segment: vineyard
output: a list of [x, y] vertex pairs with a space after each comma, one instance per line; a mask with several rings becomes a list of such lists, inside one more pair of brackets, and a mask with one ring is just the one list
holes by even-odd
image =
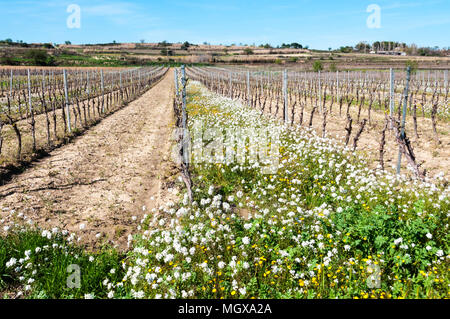
[[431, 171], [435, 176], [443, 173], [448, 180], [449, 155], [448, 146], [450, 142], [448, 131], [449, 118], [449, 98], [448, 71], [421, 71], [412, 75], [408, 84], [409, 89], [405, 97], [406, 72], [373, 71], [363, 72], [306, 73], [286, 72], [247, 71], [235, 69], [229, 70], [214, 68], [203, 69], [191, 68], [189, 74], [192, 79], [200, 81], [213, 91], [228, 97], [238, 99], [259, 110], [263, 113], [282, 118], [288, 123], [314, 128], [317, 134], [323, 137], [330, 136], [342, 141], [355, 151], [359, 143], [372, 156], [373, 168], [385, 169], [385, 162], [396, 162], [393, 166], [397, 166], [398, 146], [400, 139], [403, 108], [405, 104], [405, 131], [407, 144], [401, 146], [405, 151], [406, 158], [415, 175], [425, 177], [427, 171]]
[[[288, 317], [312, 310], [314, 314], [364, 314], [372, 305], [371, 314], [387, 315], [382, 305], [405, 306], [398, 313], [428, 304], [450, 299], [450, 41], [450, 0], [342, 1], [211, 1], [197, 0], [157, 1], [5, 1], [1, 7], [0, 66], [0, 295], [1, 313], [18, 312], [49, 313], [49, 302], [62, 303], [73, 315], [85, 305], [104, 303], [115, 315], [137, 309], [174, 318]], [[17, 309], [19, 301], [31, 304]]]
[[[447, 73], [408, 73], [404, 71], [384, 72], [294, 73], [212, 68], [183, 67], [168, 71], [164, 68], [97, 71], [25, 70], [3, 72], [2, 129], [4, 162], [16, 160], [87, 127], [107, 114], [123, 108], [79, 138], [0, 188], [1, 219], [0, 240], [0, 287], [14, 298], [261, 299], [341, 299], [449, 298], [449, 247], [448, 127], [449, 117]], [[79, 288], [67, 286], [67, 269], [75, 264], [83, 271]], [[66, 170], [76, 182], [67, 188]], [[399, 153], [401, 172], [395, 171]]]
[[18, 68], [12, 69], [4, 68], [0, 69], [0, 159], [1, 167], [6, 173], [8, 168], [22, 162], [35, 158], [37, 154], [48, 151], [59, 145], [66, 139], [77, 135], [100, 120], [107, 115], [112, 113], [139, 97], [162, 78], [166, 74], [167, 68], [151, 68], [116, 70], [107, 69], [93, 70], [72, 69], [66, 70], [55, 68], [32, 69]]

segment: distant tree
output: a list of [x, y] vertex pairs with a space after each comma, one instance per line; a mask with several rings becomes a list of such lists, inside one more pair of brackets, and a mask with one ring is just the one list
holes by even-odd
[[432, 48], [430, 47], [424, 47], [418, 48], [416, 54], [420, 56], [445, 56], [444, 52], [445, 50], [440, 51], [439, 47], [436, 46]]
[[160, 51], [161, 53], [161, 55], [170, 56], [174, 55], [173, 54], [173, 51], [166, 48], [164, 48]]
[[9, 44], [12, 44], [13, 42], [13, 40], [9, 38], [4, 40], [6, 41], [5, 42]]
[[313, 67], [314, 72], [322, 71], [323, 69], [322, 63], [321, 62], [316, 60], [315, 62], [314, 60]]
[[418, 48], [417, 53], [420, 56], [426, 56], [430, 55], [429, 52], [430, 50], [427, 48]]
[[187, 41], [183, 43], [181, 47], [182, 50], [188, 50], [188, 48], [192, 45]]
[[43, 43], [43, 47], [47, 49], [50, 49], [54, 48], [53, 44], [49, 43], [45, 43], [44, 45]]
[[25, 42], [21, 40], [16, 42], [22, 47], [29, 47], [29, 45]]
[[304, 47], [300, 44], [295, 42], [290, 44], [290, 48], [298, 49], [302, 49]]
[[412, 43], [410, 46], [408, 54], [415, 55], [417, 54], [418, 50], [418, 46], [416, 44]]
[[249, 48], [245, 48], [244, 51], [244, 52], [246, 55], [250, 55], [254, 54], [253, 50]]
[[145, 39], [141, 39], [140, 42], [142, 44], [146, 43], [145, 42]]
[[12, 66], [20, 64], [12, 57], [10, 56], [3, 56], [1, 57], [0, 58], [0, 65], [7, 65]]
[[345, 53], [349, 53], [353, 51], [353, 47], [349, 46], [341, 46], [339, 49], [340, 52]]
[[329, 46], [328, 51], [331, 51], [333, 49], [330, 47]]
[[373, 43], [372, 46], [372, 47], [374, 51], [378, 51], [381, 50], [381, 45], [379, 41], [377, 41]]
[[271, 49], [273, 47], [271, 45], [267, 43], [267, 44], [263, 45], [263, 47], [267, 49]]
[[71, 45], [72, 44], [71, 41], [65, 41], [66, 46], [67, 45]]
[[25, 55], [27, 58], [31, 59], [31, 63], [34, 65], [41, 66], [49, 66], [54, 64], [54, 58], [47, 53], [47, 52], [43, 50], [32, 49], [28, 51], [27, 51]]
[[[365, 52], [371, 49], [370, 45], [364, 42], [359, 42], [355, 47], [356, 50], [360, 52]], [[346, 48], [348, 48], [347, 46]]]

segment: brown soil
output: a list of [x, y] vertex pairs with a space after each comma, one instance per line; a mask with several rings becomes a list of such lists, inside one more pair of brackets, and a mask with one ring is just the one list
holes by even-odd
[[[0, 156], [0, 176], [7, 175], [12, 167], [20, 169], [21, 165], [30, 161], [38, 155], [33, 153], [33, 147], [32, 132], [29, 118], [25, 118], [16, 122], [16, 124], [22, 136], [22, 145], [21, 160], [18, 161], [17, 156], [18, 142], [13, 128], [10, 124], [4, 126], [1, 133], [3, 138], [3, 145]], [[34, 117], [35, 123], [36, 145], [37, 150], [49, 151], [65, 142], [72, 134], [65, 131], [65, 118], [62, 113], [61, 104], [56, 107], [56, 135], [53, 128], [53, 112], [49, 106], [48, 115], [50, 122], [50, 140], [51, 146], [48, 145], [47, 139], [46, 118], [45, 113], [37, 114]], [[89, 103], [87, 126], [91, 126], [104, 117], [116, 111], [123, 106], [125, 102], [121, 103], [115, 101], [111, 107], [105, 108], [105, 114], [99, 114], [98, 106], [101, 102], [103, 96], [92, 97], [89, 101], [80, 102], [80, 111], [83, 112], [83, 104], [88, 109], [87, 104]], [[83, 132], [86, 129], [84, 121], [84, 117], [75, 119], [75, 110], [76, 104], [69, 104], [71, 124], [73, 131], [73, 136]], [[111, 96], [111, 92], [104, 95], [105, 102]], [[83, 127], [79, 122], [83, 120]], [[67, 108], [64, 106], [65, 113]]]
[[[10, 209], [23, 213], [30, 218], [40, 227], [48, 229], [54, 227], [67, 230], [81, 236], [81, 241], [89, 246], [97, 246], [105, 242], [125, 249], [127, 245], [127, 238], [136, 228], [144, 214], [152, 214], [151, 209], [157, 209], [173, 196], [167, 189], [168, 181], [176, 175], [176, 169], [173, 163], [169, 161], [171, 149], [171, 132], [174, 125], [172, 101], [174, 80], [170, 70], [163, 80], [137, 100], [109, 117], [70, 144], [52, 152], [51, 156], [39, 161], [22, 174], [13, 178], [9, 184], [0, 187], [0, 218], [8, 218]], [[81, 224], [85, 224], [85, 228], [80, 230]], [[95, 236], [101, 234], [100, 239]]]

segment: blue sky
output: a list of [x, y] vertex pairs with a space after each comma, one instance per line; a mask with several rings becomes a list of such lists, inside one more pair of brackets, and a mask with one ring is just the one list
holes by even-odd
[[[296, 42], [318, 49], [336, 48], [342, 45], [354, 45], [360, 41], [389, 40], [416, 44], [420, 46], [450, 47], [450, 0], [405, 0], [400, 1], [372, 0], [368, 1], [362, 0], [245, 0], [210, 1], [202, 0], [146, 0], [125, 1], [75, 0], [66, 1], [60, 0], [23, 1], [0, 0], [0, 39], [10, 38], [27, 42], [47, 42], [62, 43], [67, 40], [77, 43], [134, 42], [144, 39], [148, 42], [156, 42], [160, 41], [223, 44], [241, 43], [252, 44], [269, 43], [273, 45]], [[68, 17], [67, 8], [70, 4], [78, 4], [81, 9], [81, 29], [68, 29], [66, 22]], [[365, 9], [371, 4], [377, 4], [381, 9], [381, 28], [368, 28], [366, 22], [370, 14]]]

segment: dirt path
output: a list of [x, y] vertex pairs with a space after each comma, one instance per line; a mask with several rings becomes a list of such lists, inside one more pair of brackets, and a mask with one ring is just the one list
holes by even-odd
[[144, 214], [151, 214], [151, 208], [157, 208], [172, 196], [166, 189], [167, 178], [174, 174], [174, 165], [169, 161], [171, 146], [170, 137], [174, 125], [172, 99], [173, 95], [173, 72], [169, 71], [163, 80], [137, 100], [104, 120], [72, 143], [53, 152], [50, 157], [43, 159], [21, 175], [16, 176], [9, 184], [0, 187], [0, 218], [7, 219], [12, 208], [32, 219], [39, 226], [45, 228], [57, 227], [73, 232], [82, 237], [82, 242], [92, 245], [108, 242], [126, 248], [128, 234], [135, 229]]

